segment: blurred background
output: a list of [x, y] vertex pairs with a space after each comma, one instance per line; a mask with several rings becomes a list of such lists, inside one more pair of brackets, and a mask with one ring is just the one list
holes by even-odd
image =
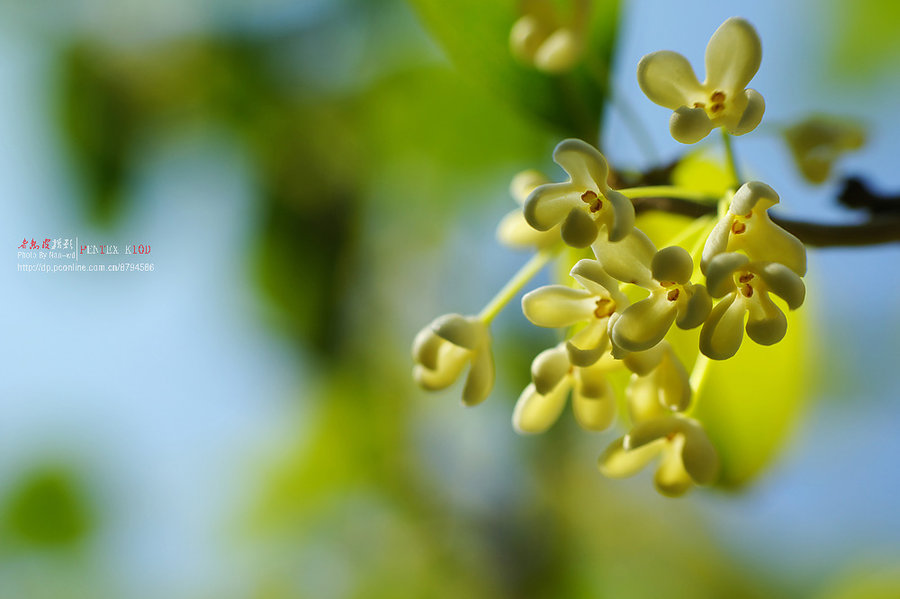
[[[752, 378], [794, 372], [783, 393], [744, 404], [743, 434], [762, 447], [736, 489], [699, 490], [678, 501], [656, 496], [648, 473], [626, 481], [603, 480], [594, 461], [614, 435], [580, 432], [568, 414], [544, 437], [517, 437], [508, 422], [533, 355], [554, 341], [510, 307], [493, 327], [500, 380], [489, 401], [475, 409], [461, 408], [458, 388], [428, 396], [410, 380], [410, 341], [418, 329], [442, 312], [476, 312], [528, 257], [494, 241], [495, 223], [514, 206], [506, 185], [519, 169], [538, 168], [559, 176], [549, 157], [555, 143], [571, 135], [591, 137], [621, 170], [669, 164], [685, 152], [667, 133], [668, 112], [644, 99], [633, 76], [640, 56], [656, 49], [678, 49], [702, 72], [703, 49], [715, 28], [730, 15], [753, 21], [763, 40], [765, 59], [753, 85], [768, 101], [764, 125], [735, 145], [745, 171], [772, 184], [782, 196], [781, 214], [844, 223], [862, 218], [836, 205], [840, 176], [855, 174], [883, 194], [900, 194], [896, 139], [900, 138], [900, 9], [891, 1], [706, 2], [595, 1], [585, 62], [567, 79], [540, 75], [508, 57], [507, 35], [521, 8], [516, 1], [434, 0], [0, 1], [0, 226], [9, 257], [0, 274], [4, 300], [0, 432], [0, 596], [14, 598], [231, 598], [460, 597], [900, 597], [900, 434], [897, 247], [811, 250], [804, 335]], [[153, 273], [16, 273], [11, 254], [23, 238], [77, 237], [85, 241], [152, 244]], [[802, 180], [780, 135], [782, 128], [817, 111], [852, 117], [867, 125], [868, 144], [839, 163], [834, 180], [817, 188]], [[655, 149], [648, 155], [628, 129], [631, 116], [643, 121]]]

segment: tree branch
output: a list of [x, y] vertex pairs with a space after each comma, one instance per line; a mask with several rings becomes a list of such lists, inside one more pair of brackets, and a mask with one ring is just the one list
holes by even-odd
[[[866, 221], [856, 224], [846, 224], [836, 225], [810, 222], [780, 217], [770, 212], [772, 220], [797, 237], [807, 245], [817, 247], [856, 246], [875, 245], [900, 241], [900, 216], [888, 215], [874, 215]], [[716, 214], [717, 208], [715, 203], [702, 203], [683, 199], [663, 197], [633, 198], [636, 213], [651, 211], [660, 211], [695, 218]]]

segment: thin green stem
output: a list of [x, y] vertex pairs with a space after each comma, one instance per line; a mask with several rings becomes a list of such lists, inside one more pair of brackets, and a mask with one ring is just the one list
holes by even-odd
[[673, 246], [682, 244], [707, 226], [709, 222], [709, 217], [700, 217], [693, 220], [690, 224], [685, 227], [677, 234], [668, 240], [665, 246]]
[[740, 174], [732, 144], [730, 135], [722, 128], [722, 137], [726, 156], [726, 160], [728, 164], [731, 177], [735, 187], [740, 186], [743, 180]]
[[709, 367], [711, 360], [706, 356], [701, 353], [696, 360], [689, 379], [690, 385], [692, 392], [693, 400], [690, 407], [687, 412], [688, 415], [694, 410], [697, 404], [696, 399], [699, 395], [706, 380], [709, 372]]
[[615, 190], [629, 198], [660, 197], [684, 199], [702, 202], [709, 202], [713, 200], [709, 194], [695, 190], [691, 190], [675, 186], [670, 186], [661, 185], [657, 186], [644, 186]]
[[557, 245], [553, 248], [542, 250], [537, 253], [523, 266], [519, 270], [481, 311], [477, 317], [488, 325], [521, 289], [530, 280], [545, 266], [547, 262], [557, 254], [561, 246]]

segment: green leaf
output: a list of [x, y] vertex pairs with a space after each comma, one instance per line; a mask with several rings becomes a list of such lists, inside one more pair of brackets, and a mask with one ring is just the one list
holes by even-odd
[[572, 72], [557, 76], [544, 74], [514, 59], [509, 48], [509, 34], [514, 23], [521, 15], [518, 2], [511, 0], [488, 2], [481, 0], [410, 0], [428, 28], [460, 71], [492, 90], [515, 106], [556, 127], [564, 135], [579, 137], [592, 143], [596, 142], [606, 96], [607, 81], [618, 22], [618, 0], [599, 0], [593, 3], [586, 26], [586, 45], [581, 61]]
[[733, 358], [723, 361], [710, 361], [704, 384], [695, 396], [695, 409], [691, 415], [701, 421], [720, 454], [722, 466], [717, 485], [725, 487], [738, 487], [752, 479], [774, 460], [782, 450], [802, 412], [813, 387], [814, 373], [814, 346], [806, 320], [809, 315], [809, 306], [805, 305], [796, 312], [787, 312], [788, 332], [782, 341], [772, 346], [760, 346], [745, 337], [740, 349]]

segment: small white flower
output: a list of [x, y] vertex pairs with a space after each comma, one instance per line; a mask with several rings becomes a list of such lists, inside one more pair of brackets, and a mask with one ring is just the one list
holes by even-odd
[[527, 170], [519, 173], [514, 177], [510, 185], [510, 193], [520, 207], [506, 214], [499, 224], [497, 230], [497, 238], [505, 245], [516, 248], [526, 248], [543, 249], [553, 245], [560, 240], [559, 226], [555, 226], [546, 231], [539, 231], [527, 224], [522, 209], [527, 198], [534, 189], [549, 182], [546, 176], [536, 170]]
[[610, 330], [613, 344], [626, 351], [633, 352], [647, 350], [658, 344], [666, 335], [674, 322], [681, 329], [690, 329], [701, 325], [709, 314], [711, 307], [711, 300], [705, 286], [690, 283], [693, 270], [693, 262], [688, 252], [681, 247], [673, 246], [661, 250], [653, 257], [650, 268], [651, 280], [642, 285], [651, 293], [648, 297], [627, 307], [611, 325]]
[[524, 63], [530, 64], [541, 71], [552, 74], [562, 73], [571, 69], [580, 57], [582, 44], [574, 29], [560, 23], [553, 6], [545, 2], [532, 2], [531, 10], [516, 21], [510, 32], [509, 42], [511, 54]]
[[771, 345], [781, 340], [786, 332], [787, 322], [784, 314], [769, 296], [770, 292], [782, 298], [792, 310], [802, 305], [805, 295], [805, 287], [800, 277], [785, 265], [773, 262], [752, 262], [746, 255], [735, 253], [718, 254], [709, 262], [707, 280], [710, 294], [717, 298], [723, 298], [713, 309], [700, 334], [700, 350], [710, 358], [718, 360], [727, 359], [736, 353], [742, 343], [745, 314], [749, 313], [746, 329], [749, 338], [762, 345]]
[[628, 354], [623, 360], [624, 365], [633, 373], [626, 389], [626, 395], [632, 422], [647, 420], [650, 416], [664, 415], [659, 406], [674, 412], [684, 412], [690, 405], [692, 392], [688, 373], [668, 342], [662, 341], [650, 350]]
[[753, 26], [744, 19], [734, 17], [725, 21], [714, 33], [707, 46], [705, 55], [706, 79], [703, 83], [699, 82], [690, 64], [683, 55], [670, 51], [660, 51], [644, 56], [638, 65], [637, 76], [640, 87], [651, 101], [675, 111], [670, 119], [670, 130], [673, 137], [681, 143], [694, 143], [706, 137], [713, 128], [720, 126], [733, 135], [742, 135], [755, 129], [761, 120], [765, 109], [763, 97], [753, 89], [744, 89], [759, 69], [762, 55], [761, 43]]
[[566, 342], [570, 361], [576, 366], [589, 366], [599, 359], [609, 346], [608, 325], [610, 316], [626, 307], [629, 303], [626, 297], [619, 289], [618, 283], [607, 274], [596, 260], [583, 259], [574, 266], [570, 273], [581, 285], [582, 290], [562, 285], [545, 286], [528, 293], [522, 299], [523, 312], [530, 321], [538, 326], [553, 328], [567, 327], [583, 323], [587, 324]]
[[806, 250], [802, 242], [794, 236], [773, 222], [766, 211], [779, 202], [779, 196], [771, 187], [762, 182], [752, 181], [741, 186], [735, 194], [728, 210], [720, 219], [708, 237], [702, 253], [701, 270], [707, 274], [711, 260], [721, 253], [739, 251], [746, 253], [752, 261], [765, 262], [780, 262], [802, 277], [806, 272]]
[[616, 242], [624, 238], [633, 230], [635, 214], [631, 201], [622, 194], [608, 187], [607, 181], [609, 170], [607, 162], [600, 152], [580, 139], [567, 139], [558, 144], [554, 150], [553, 160], [569, 174], [569, 180], [561, 183], [552, 183], [539, 186], [527, 198], [524, 209], [524, 215], [528, 224], [539, 231], [546, 231], [561, 224], [561, 234], [564, 241], [571, 246], [581, 248], [592, 244], [601, 230], [605, 230], [610, 241]]
[[636, 423], [628, 434], [611, 444], [599, 458], [598, 465], [603, 474], [612, 478], [625, 478], [637, 473], [656, 457], [662, 457], [654, 478], [655, 487], [663, 495], [674, 497], [684, 495], [694, 484], [705, 485], [713, 483], [719, 468], [719, 459], [715, 449], [698, 421], [678, 415], [661, 415]]
[[493, 385], [495, 376], [493, 359], [490, 347], [490, 337], [487, 327], [479, 318], [448, 314], [439, 317], [419, 332], [413, 342], [412, 353], [414, 362], [413, 379], [426, 390], [439, 390], [448, 387], [458, 379], [467, 364], [472, 364], [461, 396], [466, 405], [475, 405], [486, 399]]
[[587, 367], [579, 367], [572, 364], [565, 344], [560, 344], [539, 354], [532, 363], [532, 383], [527, 386], [517, 401], [512, 420], [514, 429], [521, 434], [532, 434], [544, 432], [557, 421], [571, 392], [573, 412], [579, 425], [587, 431], [605, 431], [613, 422], [616, 410], [616, 401], [613, 389], [606, 377], [607, 373], [621, 367], [621, 363], [616, 361], [608, 354]]
[[815, 115], [785, 129], [784, 135], [798, 168], [805, 179], [812, 183], [821, 184], [829, 177], [833, 163], [843, 154], [860, 148], [864, 145], [866, 136], [864, 128], [858, 123], [848, 119], [824, 115]]

